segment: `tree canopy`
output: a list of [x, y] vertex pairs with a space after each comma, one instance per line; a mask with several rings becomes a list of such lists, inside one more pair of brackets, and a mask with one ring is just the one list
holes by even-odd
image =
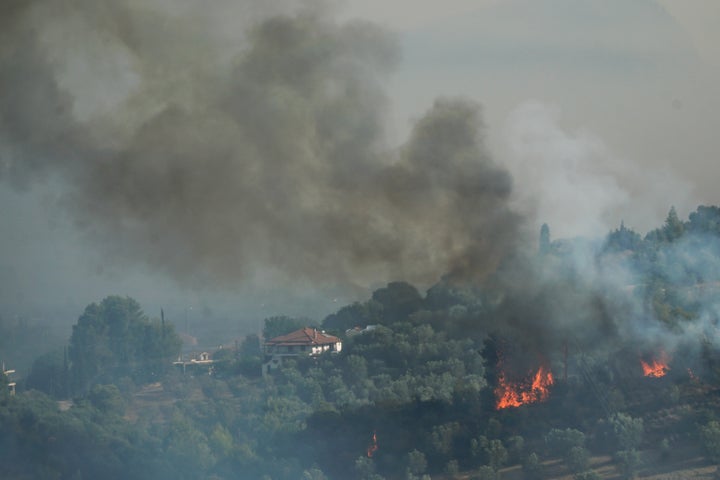
[[125, 376], [145, 381], [158, 377], [169, 367], [171, 361], [180, 351], [181, 341], [173, 326], [162, 321], [152, 321], [146, 317], [137, 301], [129, 297], [109, 296], [100, 302], [88, 305], [73, 329], [68, 352], [70, 363], [73, 385], [76, 391], [82, 391], [92, 384], [109, 382]]

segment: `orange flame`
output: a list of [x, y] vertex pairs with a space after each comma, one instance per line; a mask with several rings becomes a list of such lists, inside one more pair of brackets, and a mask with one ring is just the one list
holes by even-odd
[[532, 378], [532, 382], [522, 382], [514, 384], [507, 381], [504, 372], [500, 369], [498, 377], [498, 385], [495, 390], [495, 395], [497, 400], [496, 407], [498, 410], [511, 407], [517, 407], [527, 404], [546, 401], [549, 397], [550, 393], [549, 387], [554, 384], [554, 380], [551, 372], [547, 367], [541, 366]]
[[367, 457], [371, 459], [373, 455], [378, 449], [376, 432], [373, 432], [371, 444], [368, 446], [367, 451]]
[[650, 362], [646, 362], [641, 359], [640, 361], [643, 371], [644, 376], [649, 377], [659, 378], [664, 376], [668, 373], [669, 369], [668, 362], [669, 364], [669, 358], [665, 352], [661, 352], [659, 359], [652, 359]]

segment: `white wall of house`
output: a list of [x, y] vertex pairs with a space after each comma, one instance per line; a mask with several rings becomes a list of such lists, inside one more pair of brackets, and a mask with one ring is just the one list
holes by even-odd
[[271, 371], [280, 367], [284, 358], [305, 355], [311, 356], [321, 354], [328, 351], [337, 353], [342, 350], [342, 342], [337, 342], [333, 344], [317, 345], [265, 345], [265, 354], [271, 357], [262, 365], [262, 374], [265, 375]]

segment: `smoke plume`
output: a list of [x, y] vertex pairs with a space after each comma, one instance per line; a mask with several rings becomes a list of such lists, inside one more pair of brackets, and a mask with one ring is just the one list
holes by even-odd
[[253, 2], [204, 4], [195, 1], [109, 2], [36, 0], [3, 2], [0, 19], [0, 178], [21, 186], [46, 178], [61, 178], [67, 187], [64, 201], [84, 233], [113, 261], [141, 263], [167, 273], [184, 284], [230, 285], [267, 275], [331, 284], [362, 284], [394, 277], [420, 282], [431, 282], [447, 271], [461, 278], [490, 272], [516, 237], [518, 217], [506, 206], [511, 192], [511, 176], [492, 161], [483, 144], [480, 106], [463, 100], [439, 99], [416, 124], [406, 145], [391, 150], [384, 139], [385, 98], [382, 84], [400, 58], [396, 38], [376, 26], [362, 22], [338, 23], [318, 5], [293, 8], [278, 2], [259, 8]]

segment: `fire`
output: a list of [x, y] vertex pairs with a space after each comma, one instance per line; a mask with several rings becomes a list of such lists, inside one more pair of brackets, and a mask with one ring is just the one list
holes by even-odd
[[527, 404], [546, 401], [549, 397], [550, 393], [550, 387], [554, 382], [552, 374], [548, 368], [541, 366], [533, 376], [531, 381], [521, 382], [513, 384], [507, 381], [504, 373], [500, 368], [498, 376], [498, 385], [495, 390], [495, 395], [497, 399], [496, 407], [498, 410], [511, 407], [517, 407]]
[[373, 455], [378, 449], [376, 432], [373, 432], [371, 443], [368, 447], [367, 450], [367, 457], [371, 459]]
[[669, 369], [668, 362], [669, 364], [669, 358], [665, 352], [661, 352], [659, 359], [653, 359], [649, 362], [646, 362], [641, 359], [640, 361], [643, 371], [644, 376], [649, 377], [659, 378], [664, 376], [668, 373]]

